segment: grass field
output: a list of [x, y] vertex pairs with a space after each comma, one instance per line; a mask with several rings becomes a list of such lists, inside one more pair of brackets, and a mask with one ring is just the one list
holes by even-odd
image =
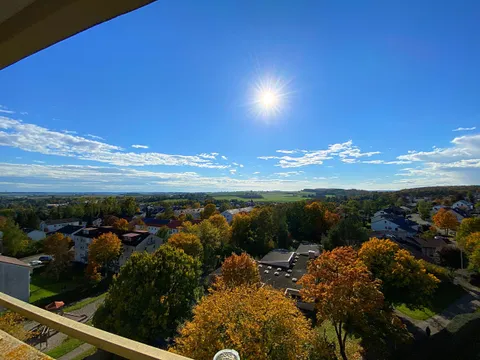
[[414, 319], [419, 320], [425, 320], [444, 310], [451, 304], [455, 301], [462, 296], [466, 294], [465, 290], [461, 287], [457, 285], [450, 283], [442, 283], [439, 287], [433, 296], [433, 298], [431, 306], [420, 309], [411, 309], [404, 305], [398, 306], [397, 310]]
[[40, 299], [55, 295], [74, 289], [78, 287], [78, 283], [74, 281], [56, 281], [53, 279], [46, 277], [41, 274], [37, 273], [32, 275], [30, 285], [30, 303], [34, 302]]
[[[283, 192], [279, 191], [277, 192], [274, 191], [270, 192], [259, 192], [264, 198], [253, 198], [253, 202], [292, 202], [304, 200], [309, 199], [307, 196], [312, 193], [304, 192]], [[237, 193], [212, 193], [211, 196], [217, 200], [229, 200], [246, 201], [251, 200], [247, 197], [239, 197]]]
[[94, 347], [73, 358], [72, 360], [82, 360], [89, 356], [93, 355], [97, 350], [97, 349], [98, 348]]
[[75, 338], [67, 337], [60, 345], [51, 350], [45, 353], [49, 356], [55, 359], [57, 359], [66, 354], [72, 351], [83, 344], [84, 344], [84, 342]]

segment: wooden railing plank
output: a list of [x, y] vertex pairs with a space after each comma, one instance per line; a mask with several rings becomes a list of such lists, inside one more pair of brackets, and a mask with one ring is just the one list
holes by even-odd
[[24, 316], [68, 335], [72, 337], [86, 342], [106, 351], [113, 353], [128, 359], [134, 360], [193, 360], [176, 354], [175, 354], [120, 336], [83, 324], [50, 312], [22, 301], [0, 292], [0, 306], [11, 310]]

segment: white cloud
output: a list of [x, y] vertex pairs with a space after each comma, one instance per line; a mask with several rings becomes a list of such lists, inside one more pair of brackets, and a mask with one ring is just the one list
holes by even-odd
[[281, 172], [275, 173], [273, 174], [281, 177], [285, 177], [296, 176], [300, 175], [304, 173], [304, 171], [292, 171], [288, 172]]
[[103, 140], [105, 139], [99, 136], [90, 134], [89, 134], [84, 135], [93, 139], [99, 140]]
[[457, 128], [451, 131], [472, 131], [476, 129], [476, 127], [470, 127], [468, 128], [461, 127]]
[[62, 130], [63, 133], [68, 134], [77, 134], [77, 133], [76, 131], [66, 130]]
[[367, 161], [362, 161], [362, 163], [369, 164], [377, 164], [396, 165], [409, 164], [412, 162], [410, 161], [405, 161], [401, 160], [393, 161], [375, 160], [369, 160]]
[[276, 152], [288, 154], [303, 153], [299, 156], [261, 156], [257, 159], [270, 160], [274, 159], [279, 161], [274, 165], [284, 168], [293, 168], [311, 165], [321, 165], [325, 160], [329, 160], [338, 157], [345, 163], [355, 163], [357, 158], [362, 157], [368, 157], [381, 153], [378, 151], [367, 152], [363, 153], [357, 146], [353, 145], [353, 140], [346, 141], [348, 142], [333, 144], [329, 145], [327, 149], [321, 150], [277, 150]]
[[24, 111], [19, 113], [22, 115], [28, 115], [28, 112]]
[[225, 156], [223, 155], [220, 157], [224, 160], [228, 160], [229, 159]]
[[0, 109], [0, 113], [13, 114], [16, 112], [10, 110], [4, 109]]
[[232, 174], [236, 174], [237, 170], [238, 169], [231, 169], [228, 171]]
[[[196, 155], [175, 155], [152, 152], [138, 153], [126, 152], [119, 146], [109, 144], [100, 141], [87, 139], [87, 138], [50, 130], [43, 127], [0, 116], [0, 146], [7, 146], [21, 149], [26, 151], [50, 155], [70, 157], [79, 159], [106, 163], [119, 166], [141, 166], [154, 165], [187, 166], [203, 168], [215, 168], [220, 169], [230, 167], [227, 165], [221, 165], [215, 162], [210, 158], [206, 158]], [[216, 153], [206, 154], [212, 156]]]
[[342, 162], [351, 164], [359, 162], [357, 159], [347, 158], [342, 158], [341, 160]]
[[219, 154], [215, 152], [211, 153], [204, 153], [197, 155], [202, 158], [215, 160], [216, 158]]
[[135, 145], [131, 145], [132, 148], [147, 149], [149, 148], [149, 146], [143, 145], [133, 144]]
[[257, 171], [252, 174], [261, 174], [259, 173], [261, 172]]
[[45, 161], [35, 160], [33, 160], [34, 163], [43, 164], [45, 164]]

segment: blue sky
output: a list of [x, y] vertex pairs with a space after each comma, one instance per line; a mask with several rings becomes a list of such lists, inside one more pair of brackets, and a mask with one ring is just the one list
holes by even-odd
[[[72, 37], [0, 71], [0, 191], [216, 191], [239, 190], [295, 190], [314, 187], [389, 189], [436, 185], [480, 184], [480, 29], [478, 1], [275, 1], [160, 1]], [[268, 82], [278, 102], [278, 111], [264, 114], [257, 102]]]

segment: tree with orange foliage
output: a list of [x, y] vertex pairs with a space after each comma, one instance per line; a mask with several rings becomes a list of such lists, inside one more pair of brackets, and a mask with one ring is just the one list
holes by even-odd
[[345, 348], [347, 336], [353, 331], [352, 326], [362, 327], [367, 325], [369, 315], [381, 311], [384, 305], [384, 297], [380, 290], [381, 281], [373, 279], [364, 263], [359, 259], [355, 250], [350, 247], [340, 247], [331, 251], [327, 251], [309, 264], [308, 271], [299, 282], [303, 287], [299, 292], [305, 301], [315, 304], [319, 321], [329, 320], [334, 326], [340, 353], [343, 359], [348, 360]]
[[118, 220], [113, 224], [114, 229], [122, 230], [126, 231], [129, 230], [129, 224], [127, 220], [122, 218]]
[[325, 219], [325, 214], [326, 210], [322, 203], [316, 202], [312, 202], [312, 203], [305, 205], [305, 213], [306, 221], [302, 230], [306, 237], [308, 237], [314, 241], [320, 243], [322, 236], [328, 229], [328, 225]]
[[396, 305], [405, 304], [411, 308], [418, 308], [428, 304], [440, 281], [432, 274], [428, 273], [423, 263], [417, 260], [406, 250], [402, 249], [395, 243], [389, 240], [383, 240], [375, 238], [371, 238], [368, 242], [363, 243], [358, 253], [359, 257], [371, 272], [375, 278], [381, 280], [381, 289], [387, 302], [391, 305]]
[[448, 235], [448, 230], [454, 230], [458, 228], [459, 223], [456, 217], [451, 211], [444, 208], [440, 208], [438, 212], [432, 217], [434, 223], [437, 227], [445, 230], [445, 234]]
[[94, 282], [99, 282], [101, 279], [101, 275], [99, 271], [100, 270], [100, 266], [96, 263], [93, 261], [89, 261], [85, 270], [85, 274], [86, 278]]
[[6, 311], [0, 315], [0, 330], [4, 331], [19, 340], [25, 342], [34, 336], [39, 335], [34, 331], [27, 331], [24, 326], [24, 323], [27, 319], [17, 313], [9, 311]]
[[296, 306], [294, 301], [284, 296], [282, 292], [267, 286], [260, 288], [248, 286], [241, 286], [234, 288], [217, 291], [203, 298], [193, 311], [193, 320], [187, 322], [181, 330], [175, 341], [175, 346], [170, 351], [199, 360], [211, 360], [218, 350], [228, 348], [235, 349], [239, 354], [241, 359], [266, 360], [270, 359], [293, 360], [306, 360], [311, 358], [310, 353], [311, 345], [314, 334], [308, 321]]
[[135, 230], [137, 226], [141, 230], [145, 230], [146, 228], [146, 226], [144, 222], [141, 218], [134, 218], [128, 225], [128, 230]]
[[65, 269], [68, 265], [72, 258], [70, 251], [70, 238], [66, 237], [60, 233], [54, 233], [46, 238], [44, 241], [44, 252], [52, 256], [53, 260], [49, 264], [47, 268], [47, 272], [51, 274], [58, 280], [59, 276]]
[[112, 215], [106, 215], [103, 220], [103, 224], [106, 226], [114, 226], [114, 224], [120, 219], [116, 216]]
[[340, 215], [327, 209], [324, 216], [326, 224], [329, 229], [336, 225], [340, 220]]
[[119, 258], [121, 251], [121, 247], [122, 247], [120, 239], [113, 233], [110, 232], [108, 233], [101, 234], [98, 238], [94, 238], [92, 242], [89, 246], [88, 261], [93, 263], [90, 267], [94, 267], [95, 265], [102, 266], [108, 271], [112, 266], [114, 262]]
[[227, 287], [232, 288], [243, 285], [251, 285], [260, 283], [260, 277], [257, 264], [253, 258], [246, 253], [242, 253], [241, 255], [232, 254], [231, 256], [225, 259], [221, 267], [222, 275], [219, 282]]
[[187, 254], [197, 259], [203, 259], [203, 246], [199, 237], [192, 233], [180, 232], [172, 235], [168, 239], [168, 244], [181, 249]]

